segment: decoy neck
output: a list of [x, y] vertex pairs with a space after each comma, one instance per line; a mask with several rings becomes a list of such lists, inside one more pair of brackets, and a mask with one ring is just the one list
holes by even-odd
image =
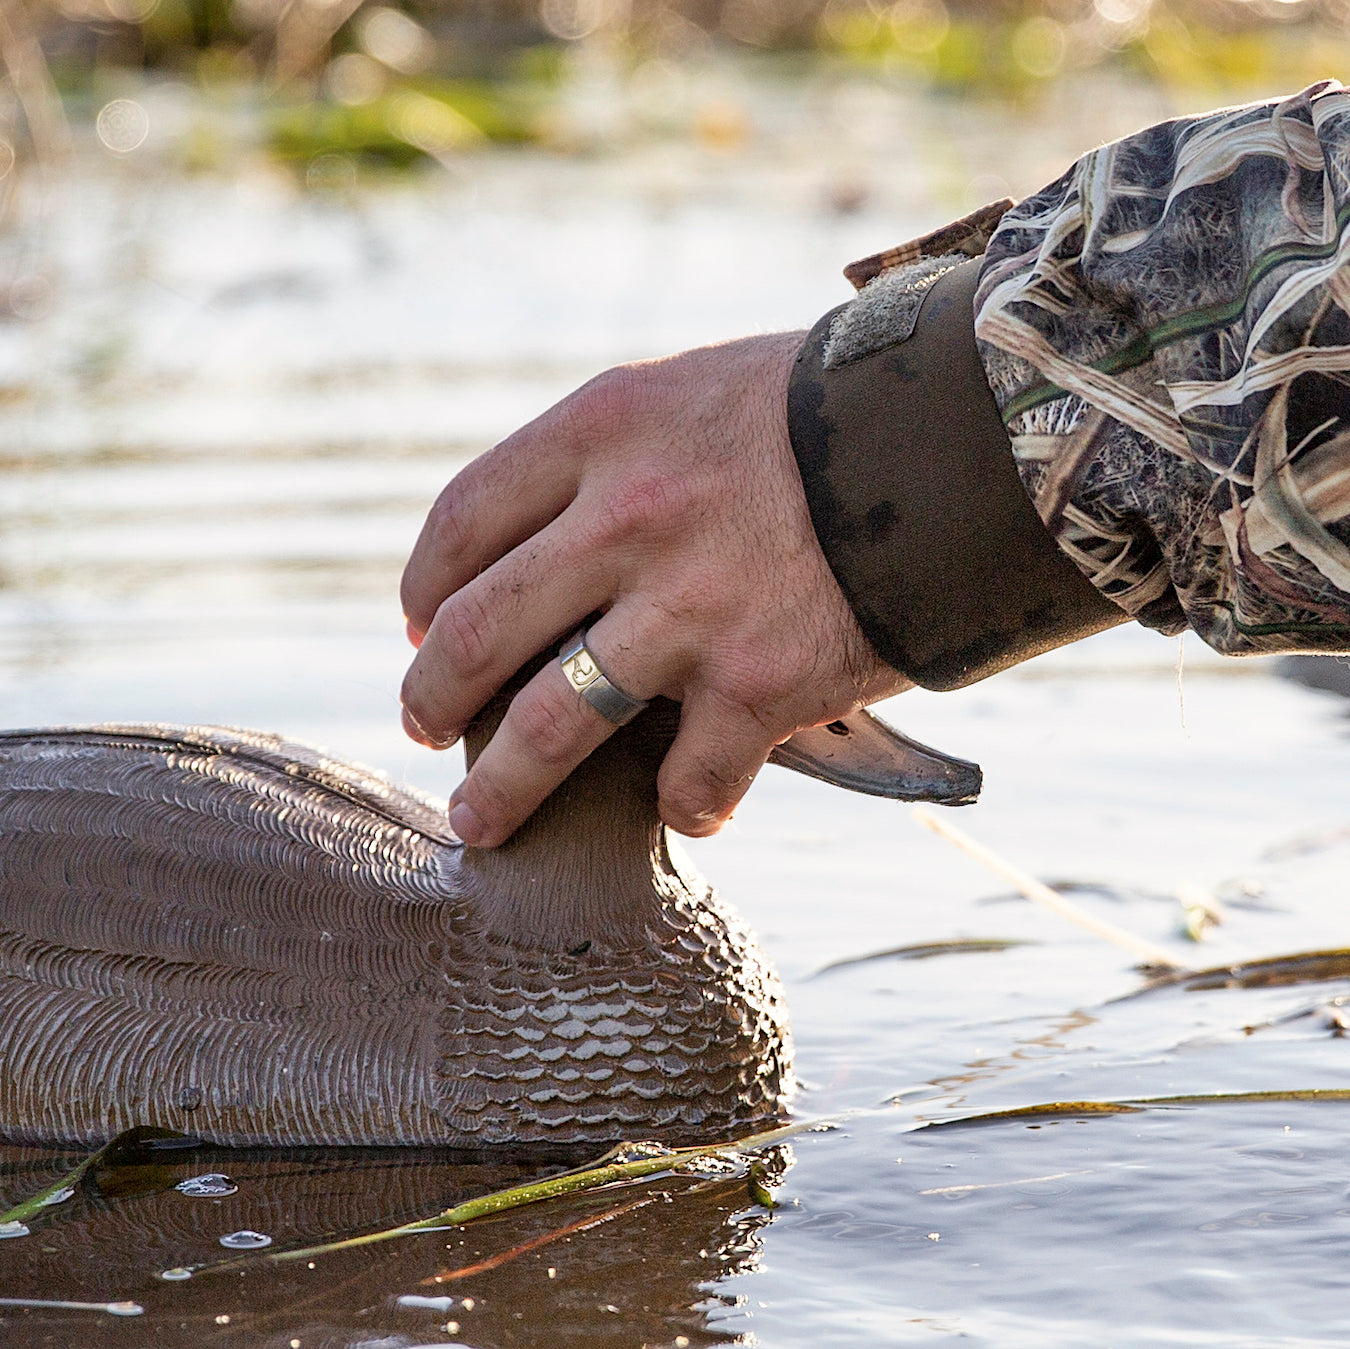
[[[461, 864], [461, 892], [476, 904], [488, 931], [514, 942], [570, 951], [588, 942], [620, 947], [645, 944], [664, 907], [676, 897], [707, 894], [707, 885], [680, 854], [672, 855], [671, 841], [657, 813], [657, 772], [678, 728], [679, 704], [660, 698], [583, 762], [507, 843], [494, 850], [463, 849]], [[861, 708], [831, 723], [799, 731], [772, 751], [769, 761], [846, 789], [896, 799], [968, 805], [978, 797], [983, 779], [978, 765], [915, 742]], [[542, 656], [520, 673], [482, 711], [465, 734], [466, 756], [470, 766], [499, 724], [512, 696], [544, 662]]]
[[[559, 951], [574, 951], [589, 944], [623, 948], [647, 944], [664, 908], [677, 896], [701, 896], [709, 889], [685, 859], [673, 857], [667, 832], [657, 813], [657, 772], [678, 726], [679, 705], [661, 698], [588, 757], [504, 845], [490, 849], [463, 848], [460, 889], [488, 931], [514, 943]], [[504, 714], [510, 693], [497, 696], [470, 726], [465, 738], [466, 761], [471, 766]]]

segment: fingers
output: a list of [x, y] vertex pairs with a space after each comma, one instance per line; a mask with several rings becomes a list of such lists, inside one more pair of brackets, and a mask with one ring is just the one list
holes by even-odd
[[[450, 826], [472, 846], [492, 847], [504, 841], [571, 772], [617, 729], [579, 696], [565, 678], [557, 661], [551, 661], [514, 699], [500, 725], [451, 799]], [[679, 731], [658, 776], [661, 817], [674, 830], [694, 837], [715, 833], [729, 817], [763, 765], [774, 744], [796, 728], [762, 722], [745, 705], [703, 688], [685, 697]], [[672, 649], [655, 661], [649, 654], [661, 644], [660, 630], [649, 630], [653, 619], [625, 605], [602, 618], [590, 631], [588, 645], [608, 677], [626, 692], [645, 698], [677, 678], [686, 654]], [[636, 660], [637, 653], [649, 653], [645, 661]]]
[[570, 439], [561, 426], [551, 426], [547, 414], [472, 462], [446, 486], [430, 510], [403, 574], [401, 589], [402, 606], [414, 644], [430, 628], [441, 602], [560, 515], [575, 496], [577, 480]]
[[[451, 741], [519, 666], [599, 609], [590, 642], [607, 676], [635, 698], [660, 695], [683, 702], [681, 729], [660, 773], [661, 813], [671, 827], [693, 835], [714, 833], [739, 802], [776, 740], [855, 705], [877, 664], [816, 546], [787, 436], [784, 391], [798, 339], [778, 334], [605, 373], [457, 476], [433, 509], [405, 573], [403, 593], [411, 638], [421, 645], [404, 685], [405, 724], [414, 737], [436, 745]], [[517, 694], [497, 731], [452, 799], [451, 823], [468, 843], [487, 847], [502, 842], [613, 728], [570, 687], [554, 659]]]
[[584, 759], [618, 729], [592, 708], [569, 684], [558, 661], [552, 661], [515, 696], [497, 730], [450, 799], [449, 824], [462, 840], [472, 846], [493, 847], [504, 841]]
[[729, 818], [763, 766], [775, 743], [792, 732], [768, 728], [745, 707], [728, 707], [722, 698], [701, 692], [684, 701], [679, 731], [658, 775], [659, 809], [663, 822], [678, 833], [700, 838], [717, 832]]
[[438, 748], [452, 742], [497, 689], [529, 659], [562, 638], [609, 600], [614, 585], [602, 558], [576, 544], [577, 535], [565, 512], [562, 518], [458, 590], [438, 607], [404, 680], [402, 695], [406, 729], [413, 738]]

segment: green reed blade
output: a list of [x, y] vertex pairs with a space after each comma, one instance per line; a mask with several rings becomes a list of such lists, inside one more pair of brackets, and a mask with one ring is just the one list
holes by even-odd
[[752, 1202], [770, 1211], [776, 1210], [777, 1204], [766, 1182], [767, 1174], [764, 1164], [756, 1161], [749, 1168], [746, 1174], [746, 1188]]
[[138, 1126], [119, 1134], [102, 1147], [87, 1157], [72, 1170], [37, 1194], [0, 1214], [0, 1228], [9, 1224], [24, 1223], [39, 1215], [44, 1208], [51, 1207], [65, 1191], [74, 1191], [92, 1169], [123, 1153], [136, 1150], [148, 1142], [171, 1139], [187, 1140], [188, 1135], [151, 1126]]
[[955, 938], [897, 946], [857, 956], [843, 958], [821, 966], [808, 977], [814, 978], [839, 969], [884, 959], [909, 960], [931, 959], [942, 955], [998, 952], [1036, 943], [1021, 939], [989, 938]]
[[1229, 1093], [1183, 1094], [1150, 1098], [1139, 1101], [1140, 1106], [1159, 1105], [1220, 1104], [1255, 1102], [1350, 1102], [1350, 1089], [1342, 1088], [1317, 1089], [1317, 1088]]
[[628, 1160], [608, 1160], [631, 1150], [631, 1145], [619, 1145], [595, 1163], [540, 1180], [479, 1196], [430, 1217], [387, 1229], [307, 1247], [238, 1257], [185, 1271], [173, 1270], [174, 1279], [183, 1279], [188, 1272], [197, 1275], [222, 1272], [257, 1263], [285, 1263], [371, 1245], [419, 1232], [464, 1224], [483, 1217], [567, 1195], [581, 1193], [666, 1172], [677, 1171], [701, 1159], [733, 1156], [738, 1153], [765, 1149], [805, 1131], [822, 1129], [822, 1122], [813, 1120], [775, 1128], [723, 1144], [685, 1147]]
[[1068, 1101], [1044, 1103], [932, 1122], [920, 1127], [927, 1129], [973, 1125], [1029, 1118], [1098, 1116], [1137, 1113], [1151, 1108], [1181, 1105], [1232, 1104], [1270, 1102], [1350, 1102], [1350, 1088], [1316, 1088], [1229, 1093], [1200, 1093], [1159, 1096], [1117, 1101]]
[[1088, 1115], [1112, 1115], [1136, 1113], [1144, 1107], [1134, 1103], [1099, 1101], [1060, 1101], [1043, 1103], [932, 1122], [921, 1127], [926, 1129], [999, 1122], [1024, 1118], [1069, 1117]]

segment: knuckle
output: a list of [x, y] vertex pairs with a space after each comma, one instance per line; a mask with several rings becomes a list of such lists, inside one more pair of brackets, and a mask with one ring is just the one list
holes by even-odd
[[723, 806], [729, 806], [739, 800], [752, 783], [754, 776], [754, 772], [740, 771], [728, 765], [705, 765], [703, 771], [705, 789], [710, 799]]
[[405, 712], [419, 731], [434, 740], [440, 741], [447, 738], [450, 728], [445, 725], [443, 715], [429, 698], [425, 680], [415, 668], [405, 675], [400, 692], [400, 703]]
[[594, 377], [574, 393], [569, 401], [571, 414], [586, 424], [599, 424], [612, 427], [624, 425], [640, 412], [644, 401], [644, 380], [638, 370], [624, 366], [616, 366]]
[[576, 721], [557, 703], [548, 697], [516, 698], [508, 713], [514, 724], [513, 729], [529, 754], [548, 767], [569, 763], [574, 754], [577, 736]]
[[421, 594], [415, 576], [411, 561], [403, 570], [400, 581], [399, 594], [401, 612], [410, 620], [417, 622], [419, 626], [425, 628], [423, 620], [426, 616]]
[[660, 793], [659, 807], [662, 820], [671, 827], [684, 834], [694, 834], [709, 821], [706, 804], [686, 788], [678, 787]]
[[783, 693], [781, 682], [772, 669], [761, 663], [748, 663], [719, 671], [710, 681], [709, 694], [721, 707], [725, 716], [750, 717], [757, 722], [762, 722], [766, 712], [779, 701]]
[[636, 542], [648, 544], [654, 539], [676, 532], [688, 525], [696, 513], [688, 484], [677, 475], [652, 469], [632, 473], [620, 483], [610, 485], [597, 503], [594, 524], [595, 544], [620, 546]]
[[517, 804], [505, 784], [499, 780], [487, 765], [477, 766], [467, 777], [461, 789], [461, 795], [482, 817], [490, 819], [515, 818]]
[[424, 531], [425, 536], [438, 555], [457, 558], [469, 545], [468, 512], [465, 508], [465, 497], [463, 485], [457, 478], [446, 486], [433, 504], [428, 514]]
[[443, 603], [436, 616], [435, 627], [439, 645], [451, 669], [460, 677], [473, 677], [488, 665], [491, 650], [492, 616], [476, 594], [469, 590], [459, 592]]
[[728, 782], [714, 770], [703, 765], [694, 776], [676, 781], [661, 790], [660, 799], [663, 816], [667, 822], [687, 832], [715, 827], [716, 823], [739, 798], [742, 789]]
[[429, 510], [412, 557], [403, 572], [400, 584], [400, 599], [403, 613], [424, 630], [429, 627], [445, 591], [437, 592], [438, 580], [451, 560], [459, 559], [470, 547], [468, 513], [464, 508], [464, 489], [457, 479], [446, 487]]
[[421, 726], [421, 718], [417, 715], [421, 707], [421, 679], [410, 669], [404, 676], [400, 690], [400, 705], [411, 713]]

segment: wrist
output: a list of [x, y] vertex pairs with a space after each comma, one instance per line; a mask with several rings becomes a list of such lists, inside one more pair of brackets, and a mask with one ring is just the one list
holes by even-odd
[[[788, 430], [815, 531], [828, 563], [868, 639], [883, 660], [914, 682], [936, 689], [958, 688], [1046, 650], [1125, 620], [1123, 612], [1101, 597], [1047, 533], [1021, 483], [1008, 439], [975, 346], [972, 303], [978, 262], [972, 259], [939, 275], [897, 324], [883, 305], [838, 321], [839, 310], [818, 322], [798, 351], [788, 392]], [[899, 341], [881, 331], [890, 318]]]

